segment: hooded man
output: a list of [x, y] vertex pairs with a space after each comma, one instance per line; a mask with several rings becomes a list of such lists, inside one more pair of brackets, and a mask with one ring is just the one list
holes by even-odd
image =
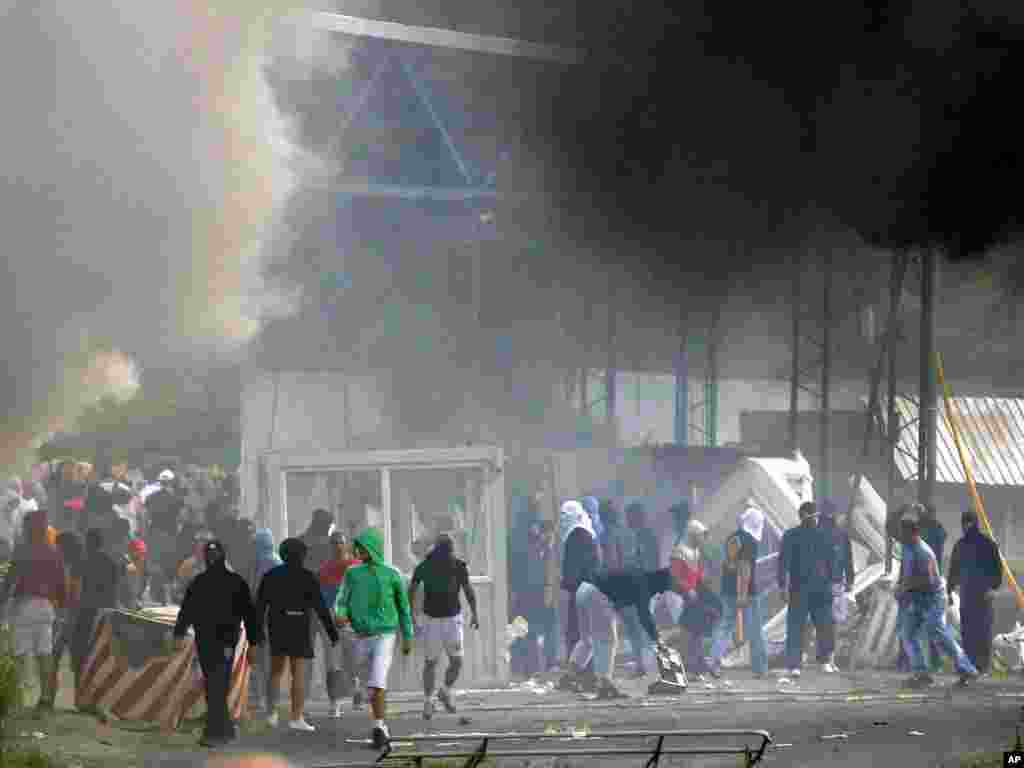
[[34, 656], [37, 662], [40, 687], [39, 712], [52, 711], [56, 692], [52, 684], [53, 629], [57, 616], [57, 609], [64, 601], [66, 594], [66, 582], [63, 564], [56, 548], [47, 541], [48, 515], [44, 508], [29, 513], [25, 520], [23, 541], [15, 549], [13, 562], [0, 591], [0, 608], [6, 609], [7, 598], [12, 596], [14, 602], [11, 612], [14, 652], [20, 667], [24, 667], [26, 657]]
[[566, 606], [565, 636], [567, 652], [571, 653], [579, 639], [578, 617], [575, 600], [580, 584], [588, 578], [601, 563], [601, 552], [591, 520], [579, 502], [571, 500], [563, 503], [559, 522], [562, 551], [561, 565], [562, 569], [561, 587], [564, 595], [563, 601]]
[[283, 541], [278, 551], [284, 564], [273, 569], [264, 576], [259, 586], [256, 612], [257, 622], [261, 628], [266, 620], [271, 658], [271, 677], [268, 695], [269, 723], [275, 728], [278, 722], [276, 707], [279, 688], [285, 669], [289, 670], [291, 681], [291, 717], [288, 728], [295, 731], [311, 732], [316, 729], [305, 720], [304, 711], [307, 676], [304, 667], [309, 666], [314, 656], [313, 637], [310, 631], [310, 622], [316, 617], [323, 626], [332, 647], [339, 643], [339, 635], [322, 595], [318, 577], [304, 566], [307, 554], [306, 545], [299, 539], [291, 538]]
[[621, 516], [614, 503], [609, 500], [605, 502], [603, 518], [606, 524], [606, 543], [604, 547], [605, 563], [609, 569], [614, 570], [642, 567], [640, 554], [639, 541], [634, 530], [622, 524]]
[[453, 539], [442, 533], [428, 556], [414, 570], [408, 593], [410, 606], [416, 606], [416, 591], [421, 584], [424, 592], [422, 608], [425, 620], [415, 622], [423, 627], [422, 637], [425, 659], [423, 676], [424, 692], [424, 719], [431, 720], [436, 683], [436, 668], [443, 652], [449, 658], [443, 686], [436, 690], [437, 697], [450, 715], [456, 712], [452, 689], [462, 669], [464, 642], [464, 623], [459, 593], [464, 593], [471, 612], [470, 622], [473, 629], [479, 629], [476, 595], [471, 584], [467, 563], [455, 556]]
[[354, 538], [355, 554], [362, 564], [347, 569], [335, 606], [336, 622], [340, 625], [350, 624], [355, 635], [354, 656], [361, 680], [366, 682], [373, 720], [372, 741], [375, 748], [383, 749], [390, 743], [390, 734], [384, 721], [386, 704], [385, 699], [388, 675], [393, 657], [397, 632], [402, 635], [402, 653], [407, 656], [412, 653], [413, 626], [409, 603], [401, 575], [398, 570], [384, 560], [384, 534], [377, 528], [367, 528]]
[[[258, 591], [263, 578], [271, 570], [283, 564], [276, 551], [272, 532], [265, 528], [254, 532], [252, 539], [253, 556], [248, 577], [248, 581], [253, 601], [257, 599]], [[253, 684], [251, 689], [255, 700], [263, 698], [268, 719], [272, 713], [269, 696], [270, 676], [270, 659], [266, 644], [252, 650], [255, 669], [251, 679]]]
[[934, 640], [944, 652], [951, 657], [960, 676], [959, 685], [965, 685], [978, 674], [977, 669], [953, 638], [952, 630], [945, 620], [945, 605], [942, 577], [934, 554], [921, 537], [921, 505], [916, 504], [905, 510], [901, 520], [902, 541], [904, 545], [900, 571], [900, 578], [896, 593], [905, 606], [901, 629], [901, 640], [910, 662], [912, 677], [908, 682], [909, 687], [925, 687], [933, 683], [921, 651], [921, 640]]
[[[715, 677], [721, 677], [721, 662], [733, 643], [734, 636], [743, 643], [750, 641], [752, 670], [756, 678], [767, 673], [767, 655], [763, 624], [763, 605], [758, 591], [755, 571], [758, 555], [758, 548], [763, 536], [765, 521], [764, 513], [749, 500], [737, 517], [737, 530], [725, 540], [721, 582], [722, 619], [714, 630], [712, 642], [711, 661], [708, 671]], [[738, 620], [742, 620], [742, 632], [737, 634]]]
[[955, 544], [951, 556], [947, 589], [951, 605], [953, 592], [959, 589], [961, 598], [960, 605], [961, 632], [965, 651], [980, 673], [989, 673], [991, 662], [994, 614], [993, 600], [997, 591], [1002, 585], [1002, 575], [1001, 558], [997, 544], [980, 531], [977, 514], [972, 510], [966, 510], [962, 516], [963, 537]]
[[787, 604], [786, 656], [788, 673], [792, 677], [800, 677], [802, 663], [804, 630], [809, 616], [816, 629], [817, 659], [825, 672], [834, 674], [837, 670], [832, 662], [834, 647], [834, 624], [832, 614], [832, 560], [830, 544], [823, 531], [817, 524], [818, 511], [815, 502], [803, 502], [798, 511], [801, 525], [786, 531], [783, 537], [778, 567], [778, 580], [783, 599]]
[[261, 622], [255, 620], [250, 590], [243, 577], [228, 570], [223, 545], [216, 539], [204, 545], [205, 570], [188, 585], [172, 632], [181, 651], [186, 647], [186, 635], [189, 627], [194, 627], [196, 652], [204, 678], [207, 713], [205, 729], [200, 744], [207, 747], [217, 747], [229, 743], [235, 736], [235, 728], [227, 705], [235, 653], [240, 637], [240, 627], [244, 621], [249, 644], [259, 646], [263, 641]]

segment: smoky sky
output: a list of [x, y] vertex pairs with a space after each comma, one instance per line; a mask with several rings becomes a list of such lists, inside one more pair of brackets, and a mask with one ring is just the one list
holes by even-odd
[[564, 78], [550, 97], [552, 135], [581, 192], [578, 209], [596, 208], [610, 231], [643, 238], [652, 232], [709, 232], [756, 241], [781, 228], [794, 212], [816, 208], [879, 248], [939, 247], [953, 259], [981, 258], [989, 248], [1017, 237], [1020, 225], [1019, 207], [1013, 202], [1021, 151], [1010, 99], [1019, 76], [1024, 16], [1017, 4], [992, 2], [805, 3], [753, 4], [717, 1], [712, 3], [596, 5], [577, 10], [581, 39], [594, 58]]
[[6, 270], [0, 285], [0, 323], [5, 364], [0, 394], [3, 411], [1, 467], [25, 460], [32, 441], [56, 429], [70, 428], [83, 406], [104, 395], [131, 395], [146, 367], [185, 370], [195, 362], [237, 356], [269, 316], [287, 310], [295, 289], [267, 282], [264, 268], [291, 238], [283, 212], [292, 193], [315, 168], [315, 161], [291, 140], [289, 127], [264, 76], [269, 31], [264, 22], [290, 9], [290, 3], [256, 3], [224, 13], [224, 4], [139, 2], [62, 3], [8, 0], [0, 18], [0, 93], [4, 93], [3, 141], [0, 145], [0, 229]]

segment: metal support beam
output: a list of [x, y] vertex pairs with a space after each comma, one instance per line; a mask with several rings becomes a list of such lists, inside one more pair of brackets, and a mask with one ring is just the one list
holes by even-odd
[[822, 327], [823, 331], [819, 417], [820, 421], [820, 469], [815, 473], [818, 477], [818, 492], [815, 498], [826, 499], [831, 496], [831, 402], [830, 398], [832, 365], [831, 330], [833, 324], [832, 311], [832, 253], [827, 248], [823, 266], [824, 270], [824, 285], [822, 301]]
[[454, 30], [410, 25], [325, 12], [311, 14], [310, 23], [316, 29], [357, 37], [366, 37], [427, 46], [453, 49], [563, 63], [575, 63], [583, 59], [583, 52], [577, 49], [532, 43], [518, 39], [460, 32]]
[[794, 258], [791, 266], [793, 270], [791, 306], [792, 316], [792, 334], [791, 338], [792, 352], [792, 360], [790, 390], [789, 427], [789, 446], [790, 452], [795, 454], [799, 448], [799, 426], [798, 422], [801, 369], [800, 350], [801, 326], [801, 281], [802, 259], [798, 253]]
[[921, 292], [920, 377], [918, 463], [918, 501], [928, 506], [934, 502], [936, 458], [937, 445], [936, 440], [938, 396], [935, 365], [935, 298], [937, 255], [932, 249], [926, 249], [921, 256]]
[[687, 346], [688, 342], [686, 318], [682, 316], [680, 324], [680, 336], [675, 368], [674, 438], [674, 442], [678, 445], [685, 446], [689, 444], [689, 359]]
[[616, 304], [616, 293], [614, 279], [609, 281], [608, 300], [608, 326], [607, 347], [608, 363], [605, 375], [605, 386], [607, 402], [607, 423], [615, 430], [614, 435], [619, 435], [616, 426], [616, 407], [617, 391], [616, 387], [617, 371], [617, 322], [618, 308]]

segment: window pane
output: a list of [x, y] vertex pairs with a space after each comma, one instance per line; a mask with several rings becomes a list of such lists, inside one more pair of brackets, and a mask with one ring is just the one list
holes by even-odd
[[488, 529], [483, 500], [484, 472], [477, 468], [462, 469], [408, 469], [391, 471], [392, 542], [394, 563], [404, 574], [409, 574], [428, 552], [440, 533], [447, 533], [454, 539], [457, 556], [467, 561], [472, 576], [489, 576], [488, 548]]
[[288, 472], [286, 476], [286, 487], [289, 536], [299, 536], [306, 530], [312, 518], [313, 509], [323, 508], [331, 512], [336, 526], [352, 537], [368, 525], [384, 525], [382, 495], [381, 472], [374, 470], [351, 471]]

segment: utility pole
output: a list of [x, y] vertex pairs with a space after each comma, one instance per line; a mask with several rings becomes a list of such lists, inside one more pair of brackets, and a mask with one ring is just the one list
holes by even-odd
[[791, 303], [792, 325], [792, 356], [789, 419], [788, 439], [790, 452], [795, 454], [799, 447], [798, 427], [801, 362], [800, 358], [801, 302], [801, 276], [802, 260], [798, 252], [792, 262], [792, 292]]
[[935, 363], [935, 319], [937, 256], [933, 249], [925, 249], [921, 256], [921, 300], [920, 365], [919, 430], [918, 470], [919, 502], [926, 505], [932, 504], [934, 500], [935, 481], [937, 412], [938, 398]]
[[832, 254], [830, 249], [826, 248], [823, 266], [823, 279], [822, 324], [823, 332], [820, 395], [820, 450], [819, 491], [815, 496], [825, 500], [831, 496], [831, 406], [830, 397], [832, 366], [831, 331], [832, 323]]
[[616, 379], [617, 367], [618, 367], [616, 350], [617, 342], [617, 319], [618, 309], [616, 305], [616, 295], [614, 277], [610, 275], [608, 295], [608, 326], [607, 349], [608, 361], [605, 378], [607, 414], [607, 423], [612, 429], [617, 443], [618, 433], [616, 418], [616, 400], [617, 396]]
[[687, 317], [684, 309], [680, 312], [679, 333], [679, 348], [677, 352], [675, 371], [675, 380], [674, 441], [676, 445], [685, 446], [689, 445], [689, 404], [688, 337]]

